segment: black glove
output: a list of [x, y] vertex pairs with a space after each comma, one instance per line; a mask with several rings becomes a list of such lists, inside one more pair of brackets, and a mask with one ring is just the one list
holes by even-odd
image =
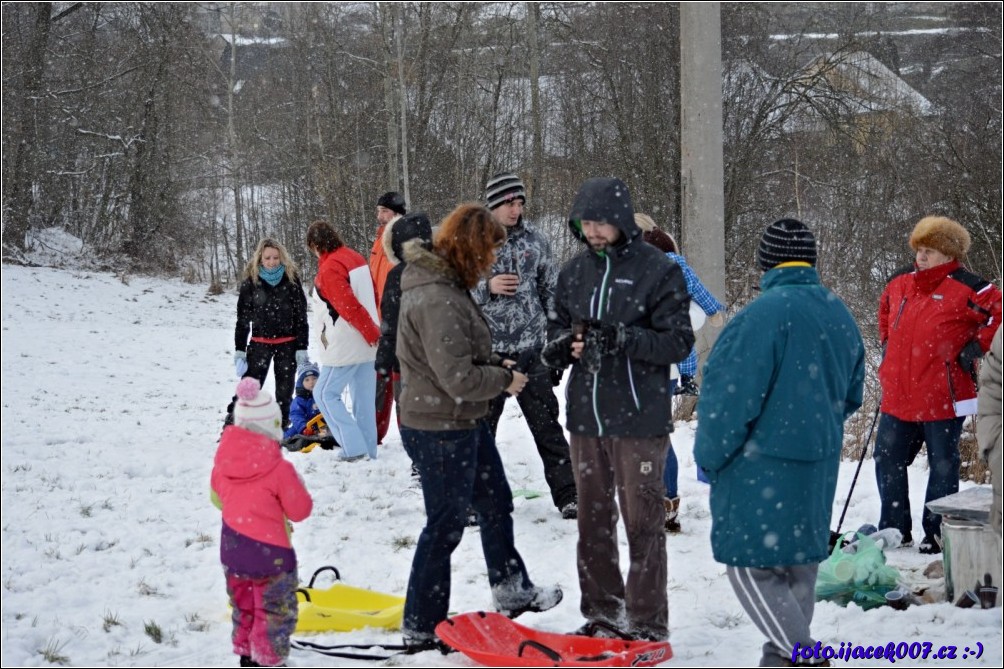
[[542, 349], [532, 348], [522, 351], [518, 356], [514, 369], [528, 375], [534, 367], [537, 360], [540, 359]]
[[966, 344], [960, 352], [957, 358], [957, 362], [961, 366], [963, 370], [969, 373], [975, 382], [977, 381], [977, 365], [984, 355], [984, 351], [980, 345], [975, 339]]
[[389, 345], [385, 345], [385, 340], [381, 339], [378, 345], [374, 363], [374, 367], [378, 375], [385, 380], [390, 379], [394, 363], [393, 348]]
[[590, 333], [596, 333], [595, 341], [599, 346], [601, 355], [618, 355], [623, 351], [627, 338], [627, 334], [626, 329], [623, 323], [604, 323], [597, 321], [590, 321], [587, 323]]
[[584, 336], [584, 344], [580, 358], [580, 363], [589, 374], [596, 374], [600, 371], [602, 364], [602, 358], [604, 354], [604, 347], [602, 333], [601, 329], [588, 329]]
[[570, 329], [566, 329], [561, 331], [556, 337], [547, 342], [541, 352], [541, 358], [543, 363], [549, 368], [561, 370], [570, 365], [573, 361], [571, 354], [571, 347], [574, 337]]
[[557, 387], [560, 383], [563, 376], [564, 370], [562, 369], [551, 369], [550, 372], [552, 387]]

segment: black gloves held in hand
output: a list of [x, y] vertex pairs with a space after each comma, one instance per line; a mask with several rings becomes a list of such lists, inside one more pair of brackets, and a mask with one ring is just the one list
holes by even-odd
[[586, 340], [598, 345], [600, 354], [604, 356], [621, 354], [627, 341], [627, 331], [623, 323], [605, 323], [591, 318], [583, 322], [586, 336]]
[[571, 330], [566, 329], [561, 331], [556, 337], [547, 342], [541, 352], [541, 358], [544, 364], [549, 368], [561, 370], [570, 365], [574, 361], [571, 355], [571, 344], [575, 340]]
[[984, 355], [984, 351], [976, 340], [972, 340], [965, 345], [957, 357], [957, 361], [964, 371], [968, 372], [976, 383], [977, 379], [977, 365]]
[[[553, 369], [562, 369], [575, 361], [571, 355], [571, 345], [580, 337], [584, 345], [579, 361], [588, 373], [596, 374], [599, 370], [604, 356], [615, 356], [623, 352], [628, 339], [628, 331], [623, 323], [606, 323], [593, 319], [589, 319], [574, 323], [571, 329], [562, 331], [545, 345], [541, 356], [544, 364]], [[560, 375], [553, 379], [554, 383], [560, 382]]]

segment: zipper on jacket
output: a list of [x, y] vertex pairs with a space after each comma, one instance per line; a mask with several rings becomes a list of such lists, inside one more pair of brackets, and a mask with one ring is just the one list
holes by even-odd
[[951, 373], [951, 362], [947, 359], [944, 364], [945, 364], [947, 383], [953, 410], [957, 412], [957, 403], [955, 391]]
[[893, 324], [892, 329], [897, 329], [900, 320], [904, 310], [907, 301], [907, 297], [903, 297]]
[[629, 383], [636, 408], [640, 413], [641, 409], [641, 406], [634, 382], [632, 365], [630, 359], [626, 358], [627, 370], [628, 371]]
[[[604, 301], [603, 296], [605, 290], [607, 290], [607, 282], [609, 278], [611, 266], [609, 255], [604, 256], [606, 266], [602, 280], [598, 291], [594, 293], [594, 296], [598, 294], [599, 300], [593, 317], [600, 318], [606, 305], [609, 310], [609, 303]], [[604, 435], [603, 424], [599, 413], [598, 396], [598, 390], [599, 370], [593, 376], [593, 385], [592, 400], [594, 415], [598, 429], [598, 436], [603, 437]]]

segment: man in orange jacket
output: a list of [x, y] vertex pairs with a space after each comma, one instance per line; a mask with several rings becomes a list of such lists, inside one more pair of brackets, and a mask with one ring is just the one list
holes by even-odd
[[[395, 263], [387, 255], [384, 249], [383, 238], [385, 234], [389, 234], [394, 222], [406, 214], [406, 203], [401, 194], [392, 191], [383, 194], [377, 201], [376, 216], [379, 225], [369, 259], [369, 266], [374, 282], [378, 316], [388, 273]], [[377, 380], [376, 405], [377, 439], [381, 443], [388, 429], [393, 402], [393, 386], [391, 377], [383, 378], [378, 375]]]

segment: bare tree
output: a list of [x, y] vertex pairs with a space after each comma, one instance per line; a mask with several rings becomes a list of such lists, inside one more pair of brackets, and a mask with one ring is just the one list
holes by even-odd
[[[45, 121], [39, 117], [40, 92], [42, 88], [51, 20], [52, 2], [40, 2], [19, 5], [3, 5], [4, 33], [5, 90], [15, 98], [9, 113], [5, 102], [4, 154], [9, 156], [12, 149], [14, 157], [9, 175], [4, 169], [3, 209], [4, 245], [21, 252], [25, 249], [26, 236], [30, 226], [33, 202], [32, 189], [35, 167], [35, 153], [37, 149], [37, 126]], [[9, 77], [7, 70], [8, 64], [18, 62], [7, 53], [7, 45], [25, 45], [22, 71]], [[18, 78], [15, 85], [8, 87], [8, 78]], [[26, 33], [22, 39], [16, 39], [22, 35], [9, 34], [8, 29], [13, 33]], [[8, 118], [12, 121], [13, 127], [7, 127]]]

